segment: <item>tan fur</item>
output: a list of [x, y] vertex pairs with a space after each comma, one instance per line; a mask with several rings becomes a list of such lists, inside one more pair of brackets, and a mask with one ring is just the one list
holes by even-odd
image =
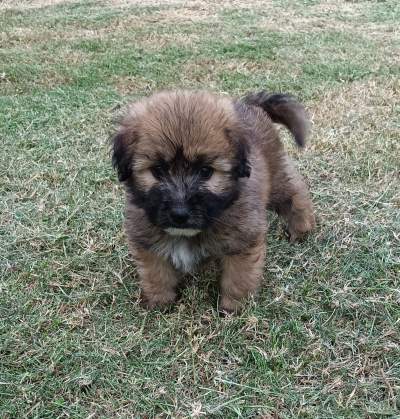
[[207, 231], [188, 237], [173, 237], [151, 223], [143, 210], [133, 203], [130, 190], [127, 186], [126, 229], [130, 248], [138, 265], [143, 296], [149, 307], [160, 306], [173, 302], [176, 296], [175, 289], [178, 283], [178, 271], [188, 272], [210, 257], [222, 261], [221, 299], [220, 306], [223, 310], [232, 311], [239, 309], [244, 299], [256, 292], [261, 282], [265, 261], [266, 208], [275, 210], [284, 218], [292, 241], [301, 238], [315, 226], [313, 208], [305, 182], [297, 172], [283, 148], [273, 123], [267, 113], [260, 108], [252, 105], [234, 106], [234, 100], [204, 92], [177, 91], [159, 93], [130, 106], [118, 132], [118, 146], [123, 146], [123, 155], [117, 157], [132, 160], [132, 175], [143, 190], [148, 191], [158, 182], [148, 169], [160, 154], [166, 159], [172, 159], [177, 146], [181, 146], [185, 157], [192, 159], [199, 155], [211, 156], [215, 159], [212, 165], [215, 171], [206, 184], [209, 190], [218, 194], [234, 186], [234, 181], [230, 175], [236, 151], [235, 141], [240, 139], [249, 149], [248, 157], [251, 174], [238, 180], [239, 198], [219, 216]]
[[175, 289], [177, 285], [178, 281], [177, 273], [167, 261], [153, 253], [148, 252], [143, 250], [137, 249], [135, 253], [137, 263], [140, 277], [140, 281], [144, 297], [149, 308], [166, 304], [171, 303], [175, 300], [176, 294]]
[[221, 300], [220, 304], [223, 310], [230, 312], [239, 310], [244, 299], [254, 294], [257, 290], [261, 282], [265, 260], [265, 253], [266, 248], [264, 235], [260, 235], [259, 241], [257, 245], [237, 255], [227, 256], [222, 259], [223, 271], [221, 282]]
[[220, 193], [229, 183], [229, 178], [228, 174], [221, 172], [216, 171], [207, 183], [208, 189], [213, 192], [216, 193]]

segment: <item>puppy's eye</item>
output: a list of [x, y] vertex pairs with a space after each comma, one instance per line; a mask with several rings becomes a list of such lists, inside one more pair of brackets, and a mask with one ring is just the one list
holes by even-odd
[[161, 180], [163, 178], [164, 174], [165, 173], [163, 168], [159, 165], [155, 166], [154, 166], [150, 169], [152, 174], [157, 180]]
[[200, 170], [200, 175], [203, 180], [207, 180], [210, 179], [214, 171], [212, 167], [208, 166], [203, 166]]

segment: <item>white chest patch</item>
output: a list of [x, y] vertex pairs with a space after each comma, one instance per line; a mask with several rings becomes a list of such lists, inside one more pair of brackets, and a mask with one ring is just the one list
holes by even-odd
[[163, 243], [162, 245], [158, 245], [156, 250], [158, 254], [170, 260], [176, 269], [185, 272], [191, 272], [201, 260], [209, 254], [200, 246], [194, 246], [185, 238], [174, 238]]
[[181, 241], [175, 244], [173, 251], [170, 254], [171, 259], [173, 264], [176, 268], [185, 272], [191, 271], [194, 267], [198, 260], [197, 256], [189, 247], [187, 241]]

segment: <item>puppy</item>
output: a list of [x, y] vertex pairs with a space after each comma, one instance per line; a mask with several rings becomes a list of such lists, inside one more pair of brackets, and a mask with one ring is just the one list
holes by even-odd
[[143, 297], [148, 307], [162, 306], [174, 302], [180, 273], [191, 272], [201, 263], [210, 258], [219, 259], [222, 265], [222, 277], [220, 283], [220, 309], [230, 312], [239, 310], [245, 298], [255, 293], [261, 282], [265, 261], [266, 208], [274, 210], [286, 221], [291, 242], [311, 231], [315, 224], [312, 205], [307, 187], [284, 150], [273, 122], [283, 124], [290, 130], [299, 146], [304, 145], [308, 124], [304, 108], [290, 96], [278, 94], [270, 95], [264, 92], [248, 95], [242, 101], [217, 96], [207, 92], [173, 91], [159, 93], [130, 105], [113, 139], [113, 163], [126, 190], [125, 226], [130, 250], [137, 264]]

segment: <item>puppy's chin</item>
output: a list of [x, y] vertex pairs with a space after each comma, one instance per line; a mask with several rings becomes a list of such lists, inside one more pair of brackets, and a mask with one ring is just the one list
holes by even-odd
[[177, 228], [171, 227], [164, 230], [171, 236], [177, 236], [192, 237], [200, 233], [202, 231], [198, 229], [182, 228]]

